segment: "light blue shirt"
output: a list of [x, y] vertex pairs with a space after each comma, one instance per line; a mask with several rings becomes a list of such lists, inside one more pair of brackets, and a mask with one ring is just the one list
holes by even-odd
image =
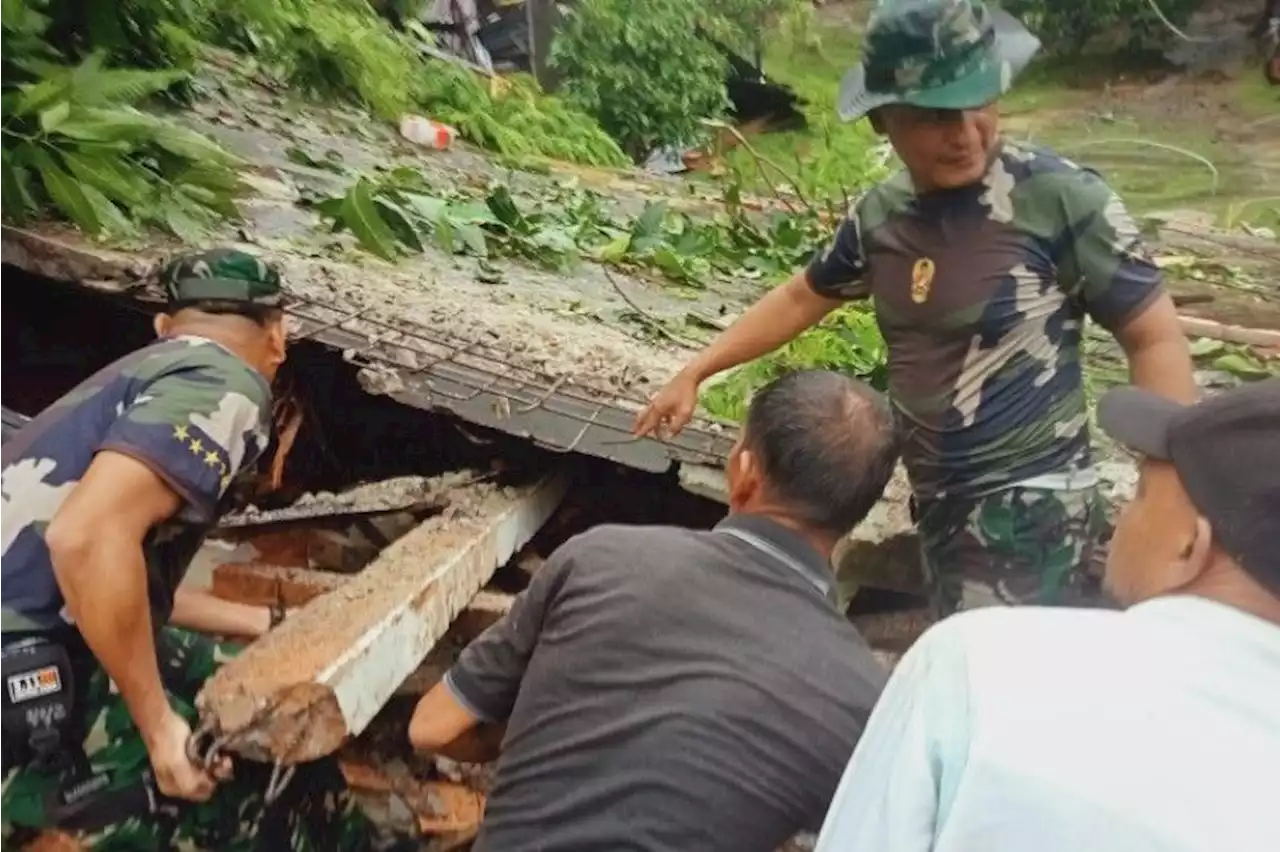
[[874, 711], [834, 797], [819, 838], [817, 852], [1253, 852], [1280, 852], [1280, 627], [1224, 605], [1194, 596], [1155, 599], [1125, 611], [993, 607], [959, 614], [931, 628], [901, 660]]

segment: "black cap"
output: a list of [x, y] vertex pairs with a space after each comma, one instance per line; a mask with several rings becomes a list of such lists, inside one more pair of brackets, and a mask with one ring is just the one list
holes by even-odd
[[1237, 386], [1188, 407], [1136, 387], [1120, 387], [1105, 394], [1098, 405], [1099, 427], [1122, 444], [1143, 455], [1171, 462], [1196, 509], [1212, 526], [1220, 546], [1269, 591], [1280, 596], [1280, 377]]

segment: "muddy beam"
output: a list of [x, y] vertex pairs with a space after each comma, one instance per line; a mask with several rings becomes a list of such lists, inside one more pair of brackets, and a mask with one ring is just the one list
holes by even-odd
[[545, 522], [565, 495], [565, 482], [557, 477], [521, 489], [503, 489], [484, 482], [453, 491], [448, 511], [430, 518], [387, 548], [372, 564], [330, 593], [316, 599], [218, 671], [203, 687], [196, 703], [202, 722], [232, 750], [254, 759], [296, 763], [333, 753], [348, 737], [360, 733], [406, 677], [410, 675], [497, 568], [513, 556]]

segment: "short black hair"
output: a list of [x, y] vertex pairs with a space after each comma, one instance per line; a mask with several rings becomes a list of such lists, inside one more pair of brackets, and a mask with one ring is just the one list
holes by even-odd
[[264, 326], [280, 317], [284, 309], [278, 306], [271, 306], [235, 300], [203, 299], [169, 303], [167, 310], [171, 315], [183, 310], [192, 310], [209, 315], [234, 315], [248, 319], [260, 326]]
[[899, 456], [900, 442], [894, 416], [887, 399], [865, 383], [830, 370], [801, 370], [787, 373], [758, 391], [750, 402], [742, 443], [759, 459], [769, 493], [799, 520], [821, 531], [842, 535], [854, 528], [881, 497]]

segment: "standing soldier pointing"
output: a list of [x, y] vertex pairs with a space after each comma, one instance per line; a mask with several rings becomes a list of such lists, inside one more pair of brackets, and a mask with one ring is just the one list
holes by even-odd
[[662, 389], [636, 419], [636, 433], [675, 433], [691, 418], [701, 382], [789, 342], [847, 300], [870, 298], [888, 347], [890, 391], [904, 436], [904, 458], [914, 493], [914, 513], [939, 614], [988, 604], [1057, 603], [1073, 601], [1089, 561], [1098, 497], [1091, 457], [1082, 371], [1081, 334], [1086, 315], [1116, 335], [1128, 358], [1133, 383], [1186, 404], [1196, 396], [1189, 351], [1158, 270], [1142, 247], [1137, 227], [1118, 198], [1099, 176], [1051, 152], [1000, 137], [996, 102], [1039, 48], [1039, 41], [1012, 17], [977, 0], [883, 0], [871, 14], [862, 59], [842, 80], [838, 110], [846, 121], [868, 116], [875, 131], [887, 137], [906, 169], [861, 195], [838, 230], [831, 246], [804, 270], [760, 300]]

